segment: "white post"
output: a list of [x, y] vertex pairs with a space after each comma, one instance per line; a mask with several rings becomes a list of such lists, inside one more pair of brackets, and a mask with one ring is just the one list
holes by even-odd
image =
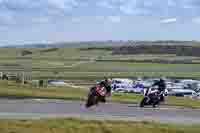
[[22, 72], [22, 83], [24, 86], [24, 72]]
[[3, 72], [0, 72], [0, 76], [2, 80], [3, 74]]

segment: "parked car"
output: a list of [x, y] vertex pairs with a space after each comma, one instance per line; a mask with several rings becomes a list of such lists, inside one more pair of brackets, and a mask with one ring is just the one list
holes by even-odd
[[169, 95], [181, 97], [190, 96], [195, 96], [196, 94], [196, 92], [192, 90], [188, 89], [175, 89], [171, 90], [168, 94]]
[[116, 79], [112, 79], [112, 85], [111, 86], [113, 91], [122, 92], [130, 92], [133, 88], [133, 80], [129, 79], [115, 78]]

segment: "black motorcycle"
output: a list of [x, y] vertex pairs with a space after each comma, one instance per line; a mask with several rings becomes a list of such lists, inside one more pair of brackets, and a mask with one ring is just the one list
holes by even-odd
[[163, 94], [161, 92], [160, 94], [158, 90], [152, 90], [152, 88], [151, 88], [146, 90], [148, 91], [146, 92], [144, 97], [140, 103], [140, 107], [143, 107], [147, 105], [152, 105], [154, 109], [157, 105], [159, 105], [162, 100], [162, 98]]
[[98, 105], [99, 102], [105, 102], [106, 93], [105, 89], [98, 85], [96, 86], [91, 88], [88, 95], [88, 98], [85, 105], [87, 109], [88, 108], [92, 106], [97, 105]]

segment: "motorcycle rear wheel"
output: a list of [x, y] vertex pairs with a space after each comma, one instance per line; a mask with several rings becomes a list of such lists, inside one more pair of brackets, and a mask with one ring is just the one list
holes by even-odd
[[87, 107], [85, 108], [88, 108], [94, 105], [95, 103], [96, 105], [95, 101], [95, 97], [93, 95], [89, 95], [85, 106]]
[[144, 107], [144, 106], [146, 102], [146, 98], [143, 98], [141, 102], [140, 101], [140, 106], [141, 108]]

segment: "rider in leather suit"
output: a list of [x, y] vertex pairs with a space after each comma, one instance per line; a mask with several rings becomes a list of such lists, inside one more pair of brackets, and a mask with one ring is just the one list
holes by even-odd
[[[157, 86], [158, 86], [158, 90], [160, 94], [165, 92], [166, 86], [166, 84], [164, 78], [160, 78], [160, 80], [156, 81], [152, 86], [152, 87]], [[164, 101], [165, 99], [164, 100], [164, 95], [165, 94], [161, 95], [161, 97], [160, 101]]]
[[[107, 93], [107, 96], [110, 96], [111, 94], [111, 83], [112, 81], [110, 79], [106, 78], [104, 79], [106, 80], [102, 80], [99, 84], [100, 86], [105, 88]], [[106, 98], [104, 97], [102, 97], [101, 102], [105, 102], [104, 103], [106, 102]]]

